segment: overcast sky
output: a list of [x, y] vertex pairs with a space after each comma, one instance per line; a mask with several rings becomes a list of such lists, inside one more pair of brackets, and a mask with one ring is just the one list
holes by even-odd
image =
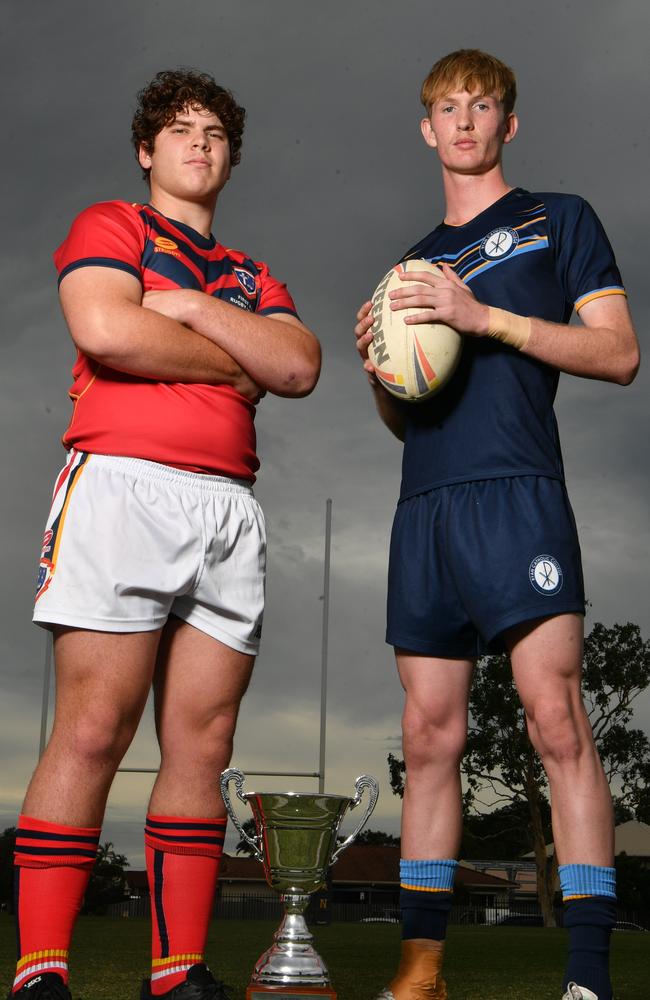
[[[437, 160], [419, 138], [419, 85], [434, 61], [457, 47], [483, 47], [511, 65], [518, 76], [520, 133], [506, 152], [507, 181], [534, 190], [582, 193], [596, 208], [614, 245], [642, 342], [650, 320], [650, 290], [646, 264], [648, 137], [647, 48], [650, 14], [647, 0], [518, 3], [361, 0], [252, 0], [236, 5], [215, 0], [112, 0], [112, 4], [11, 0], [3, 6], [1, 82], [5, 103], [3, 177], [2, 469], [1, 513], [4, 530], [0, 641], [2, 680], [0, 712], [0, 828], [13, 824], [38, 753], [45, 633], [30, 623], [38, 555], [54, 475], [65, 459], [59, 440], [68, 420], [72, 347], [59, 311], [51, 255], [77, 212], [96, 200], [147, 200], [129, 142], [134, 95], [158, 70], [185, 65], [208, 71], [233, 90], [248, 112], [242, 159], [220, 200], [213, 230], [218, 240], [266, 261], [292, 291], [302, 317], [323, 341], [324, 363], [320, 385], [308, 400], [264, 399], [257, 415], [261, 469], [256, 489], [269, 527], [268, 605], [261, 656], [240, 717], [233, 763], [247, 770], [316, 771], [317, 765], [325, 501], [333, 498], [333, 526], [326, 790], [349, 795], [357, 774], [368, 771], [381, 781], [381, 797], [371, 826], [397, 832], [399, 805], [387, 784], [386, 753], [398, 748], [401, 692], [383, 636], [387, 540], [399, 485], [400, 447], [377, 420], [353, 346], [353, 314], [392, 262], [440, 221], [443, 212]], [[637, 621], [648, 636], [648, 366], [629, 389], [563, 376], [557, 404], [568, 482], [581, 537], [592, 622]], [[152, 776], [124, 774], [115, 779], [104, 835], [138, 867], [142, 865], [142, 823]], [[149, 714], [124, 765], [155, 768], [156, 752]], [[314, 779], [250, 779], [247, 788], [316, 789]], [[650, 731], [650, 696], [638, 700], [637, 722]]]

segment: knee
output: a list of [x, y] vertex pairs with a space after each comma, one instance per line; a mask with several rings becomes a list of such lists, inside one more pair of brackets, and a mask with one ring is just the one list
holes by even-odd
[[189, 761], [201, 768], [222, 769], [228, 765], [232, 755], [234, 735], [238, 713], [236, 709], [225, 708], [204, 716], [181, 720], [177, 718], [174, 725], [168, 725], [159, 733], [161, 754], [166, 763]]
[[532, 743], [545, 765], [560, 765], [575, 761], [593, 744], [590, 727], [582, 706], [576, 708], [567, 700], [545, 699], [526, 711], [529, 735]]
[[103, 707], [99, 709], [86, 711], [80, 716], [65, 725], [62, 741], [65, 745], [66, 753], [91, 768], [118, 766], [130, 744], [138, 722], [132, 720], [117, 709]]
[[404, 759], [410, 776], [419, 770], [425, 770], [433, 765], [458, 768], [465, 749], [467, 735], [467, 719], [465, 714], [459, 715], [444, 711], [434, 711], [423, 713], [406, 709], [402, 722]]
[[234, 735], [237, 715], [226, 712], [218, 716], [202, 730], [198, 732], [195, 745], [197, 754], [208, 767], [213, 766], [220, 768], [226, 767], [229, 763], [232, 755]]

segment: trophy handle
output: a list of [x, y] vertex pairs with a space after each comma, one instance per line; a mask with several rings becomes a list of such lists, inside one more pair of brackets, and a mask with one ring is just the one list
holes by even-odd
[[362, 819], [357, 825], [353, 831], [336, 849], [333, 853], [331, 859], [330, 864], [334, 864], [340, 855], [355, 839], [369, 818], [373, 811], [377, 801], [379, 793], [379, 787], [377, 782], [373, 777], [366, 775], [362, 775], [357, 778], [355, 785], [355, 795], [350, 807], [352, 809], [360, 804], [364, 788], [369, 788], [369, 797], [367, 807]]
[[230, 768], [222, 772], [220, 779], [220, 791], [229, 816], [241, 837], [253, 849], [255, 856], [259, 861], [264, 862], [264, 856], [261, 850], [262, 841], [261, 836], [251, 837], [245, 832], [232, 806], [228, 789], [230, 782], [234, 781], [238, 798], [246, 805], [247, 801], [242, 792], [245, 779], [245, 774], [236, 768]]

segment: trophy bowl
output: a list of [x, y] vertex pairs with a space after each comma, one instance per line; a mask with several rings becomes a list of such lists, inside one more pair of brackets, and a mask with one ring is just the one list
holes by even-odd
[[[277, 1000], [297, 1000], [314, 995], [335, 998], [325, 964], [314, 948], [304, 915], [311, 894], [326, 885], [329, 868], [354, 840], [371, 815], [378, 797], [378, 785], [374, 778], [364, 775], [356, 779], [354, 797], [320, 793], [271, 792], [267, 793], [243, 792], [245, 773], [235, 768], [229, 768], [221, 774], [221, 793], [229, 815], [238, 832], [262, 864], [268, 885], [280, 893], [285, 912], [272, 944], [256, 963], [247, 993], [247, 1000], [268, 1000], [270, 994]], [[231, 781], [235, 786], [238, 798], [252, 809], [256, 830], [252, 838], [245, 832], [234, 810], [229, 791]], [[364, 814], [350, 835], [337, 847], [338, 831], [346, 813], [359, 805], [367, 788], [368, 798]]]

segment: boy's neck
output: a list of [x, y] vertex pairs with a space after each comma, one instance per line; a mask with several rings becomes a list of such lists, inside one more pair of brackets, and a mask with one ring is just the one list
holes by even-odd
[[215, 194], [214, 201], [209, 204], [189, 201], [177, 198], [152, 186], [149, 203], [158, 211], [165, 216], [190, 227], [203, 236], [209, 238], [212, 227], [217, 198]]
[[444, 220], [447, 225], [460, 226], [469, 222], [507, 194], [513, 188], [505, 181], [500, 164], [486, 174], [474, 175], [464, 175], [443, 170], [443, 183], [446, 207]]

